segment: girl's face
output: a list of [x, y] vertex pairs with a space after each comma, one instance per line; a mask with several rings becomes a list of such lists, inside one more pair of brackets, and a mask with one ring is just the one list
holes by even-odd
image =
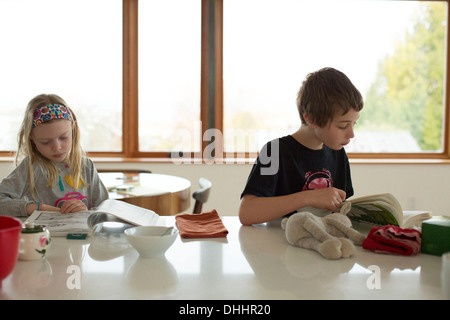
[[55, 162], [64, 162], [70, 153], [72, 145], [72, 122], [68, 120], [54, 120], [47, 123], [43, 123], [32, 129], [32, 140], [40, 153], [43, 156], [49, 160]]

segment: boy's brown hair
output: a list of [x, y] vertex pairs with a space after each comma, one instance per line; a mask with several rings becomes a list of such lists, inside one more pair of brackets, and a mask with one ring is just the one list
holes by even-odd
[[302, 84], [297, 96], [297, 106], [302, 123], [307, 124], [303, 115], [308, 114], [312, 122], [319, 127], [323, 127], [329, 123], [338, 111], [342, 111], [342, 114], [346, 114], [351, 108], [359, 112], [363, 107], [363, 99], [361, 94], [344, 73], [332, 68], [323, 68], [308, 75]]

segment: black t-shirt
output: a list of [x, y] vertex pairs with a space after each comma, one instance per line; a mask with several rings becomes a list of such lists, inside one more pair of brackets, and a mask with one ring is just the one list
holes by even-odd
[[354, 194], [352, 183], [348, 158], [344, 149], [337, 150], [333, 150], [325, 146], [320, 150], [312, 150], [302, 145], [296, 139], [289, 135], [271, 141], [264, 146], [259, 155], [252, 169], [243, 192], [242, 191], [241, 198], [246, 194], [250, 194], [261, 197], [270, 197], [286, 195], [306, 190], [313, 190], [328, 187], [335, 187], [345, 191], [347, 199]]

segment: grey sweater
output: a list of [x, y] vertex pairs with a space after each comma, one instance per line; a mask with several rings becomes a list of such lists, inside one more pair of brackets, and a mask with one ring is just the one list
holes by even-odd
[[[89, 186], [83, 185], [79, 188], [75, 189], [71, 181], [70, 176], [71, 171], [65, 163], [55, 163], [60, 173], [58, 180], [50, 189], [47, 185], [48, 182], [37, 163], [33, 165], [35, 184], [35, 191], [36, 201], [57, 207], [61, 207], [65, 200], [75, 197], [83, 201], [88, 209], [92, 209], [96, 207], [103, 201], [108, 198], [108, 193], [105, 187], [101, 181], [93, 163], [90, 159], [86, 158], [85, 164], [82, 171], [82, 175], [83, 179]], [[35, 203], [30, 190], [30, 182], [28, 168], [28, 158], [25, 158], [10, 174], [1, 181], [0, 186], [0, 215], [19, 217], [27, 217], [26, 206], [30, 203]]]

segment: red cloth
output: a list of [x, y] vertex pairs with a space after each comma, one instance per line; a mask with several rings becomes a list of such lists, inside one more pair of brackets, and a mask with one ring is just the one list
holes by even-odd
[[228, 231], [225, 227], [216, 210], [211, 211], [198, 214], [193, 214], [189, 213], [181, 214], [175, 216], [177, 226], [181, 237], [186, 238], [203, 238], [226, 237], [228, 233]]
[[372, 250], [377, 253], [383, 253], [405, 255], [413, 255], [419, 253], [421, 249], [421, 234], [418, 230], [412, 229], [404, 229], [391, 225], [387, 225], [382, 227], [372, 227], [366, 239], [363, 241], [362, 246], [365, 249]]

